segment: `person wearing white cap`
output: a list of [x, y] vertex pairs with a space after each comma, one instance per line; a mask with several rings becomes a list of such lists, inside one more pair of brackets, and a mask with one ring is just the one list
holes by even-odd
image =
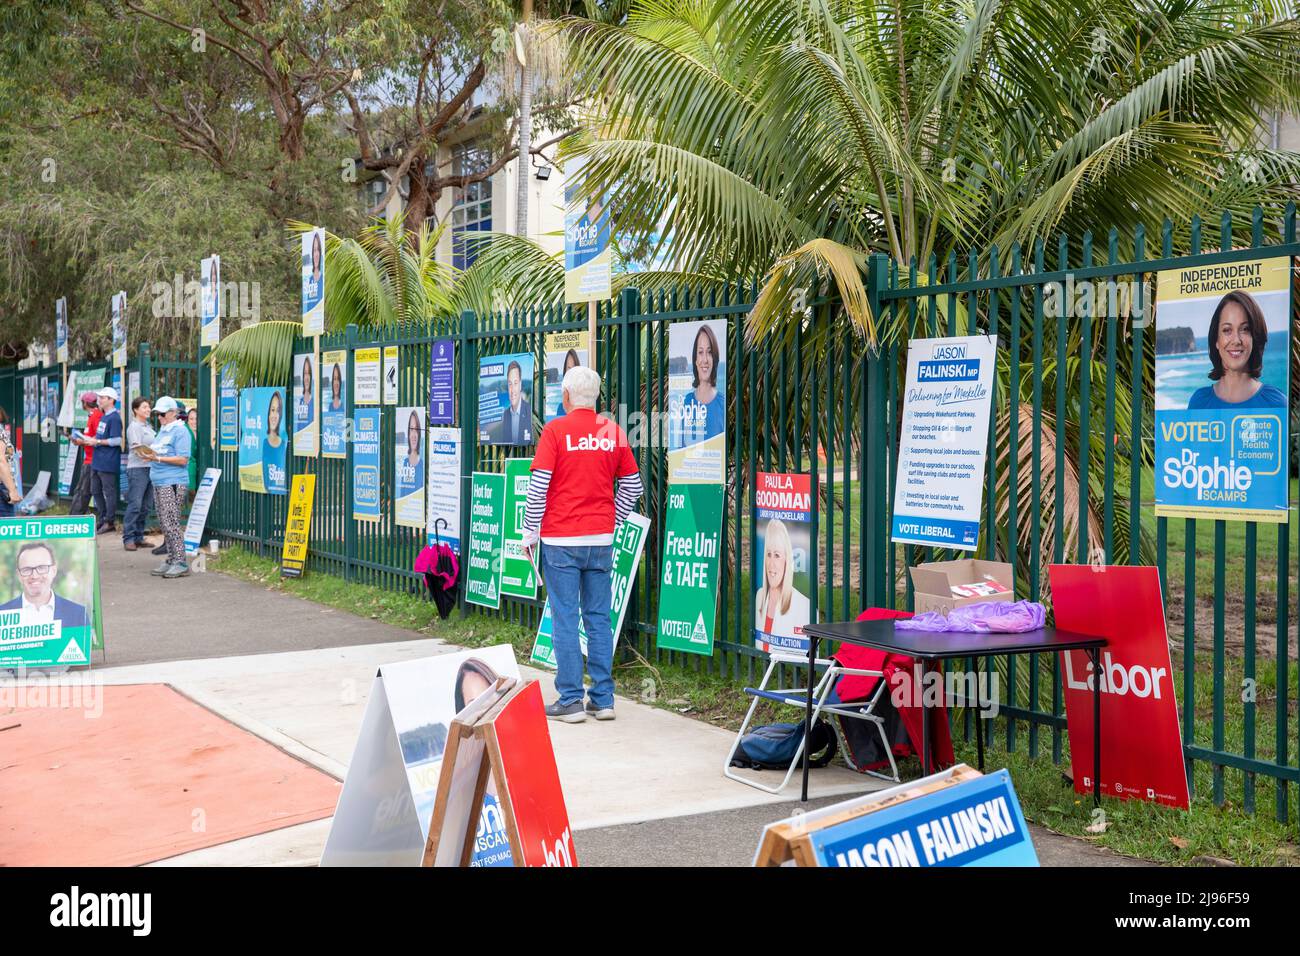
[[96, 449], [92, 462], [91, 489], [97, 505], [97, 533], [115, 532], [117, 503], [120, 495], [120, 471], [123, 437], [123, 427], [121, 417], [116, 408], [117, 392], [113, 387], [104, 387], [97, 391], [98, 404], [102, 414], [93, 437], [87, 442]]
[[180, 517], [188, 486], [188, 462], [193, 450], [189, 432], [180, 414], [180, 406], [174, 398], [163, 395], [154, 406], [162, 424], [152, 446], [153, 457], [150, 467], [150, 478], [154, 488], [155, 503], [167, 550], [167, 557], [151, 574], [169, 579], [188, 575], [190, 571], [186, 562], [182, 527]]

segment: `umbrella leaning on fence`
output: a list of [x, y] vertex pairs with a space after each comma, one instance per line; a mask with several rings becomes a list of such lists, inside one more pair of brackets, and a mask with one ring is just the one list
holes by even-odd
[[438, 609], [440, 617], [445, 620], [449, 616], [457, 601], [459, 570], [459, 562], [453, 549], [441, 539], [439, 529], [447, 523], [445, 518], [437, 518], [434, 527], [434, 544], [422, 549], [415, 561], [414, 570], [424, 576], [425, 583]]

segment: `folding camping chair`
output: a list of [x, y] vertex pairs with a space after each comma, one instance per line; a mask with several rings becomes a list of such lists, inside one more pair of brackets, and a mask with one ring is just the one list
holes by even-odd
[[[881, 737], [883, 751], [888, 755], [892, 777], [869, 769], [862, 772], [897, 783], [900, 779], [884, 726], [884, 718], [876, 713], [876, 708], [883, 696], [887, 685], [882, 671], [843, 667], [837, 660], [818, 658], [815, 666], [824, 668], [812, 691], [812, 726], [815, 727], [819, 716], [824, 714], [869, 721]], [[768, 683], [780, 665], [791, 665], [797, 675], [806, 670], [807, 654], [771, 650], [769, 663], [758, 688], [748, 687], [744, 689], [753, 699], [724, 763], [724, 776], [768, 793], [777, 794], [785, 788], [801, 762], [807, 741], [801, 738], [786, 774], [779, 785], [771, 786], [740, 775], [730, 764], [749, 726], [760, 699], [799, 708], [800, 724], [806, 712], [807, 699], [804, 688], [768, 688]], [[865, 701], [842, 703], [835, 694], [835, 686], [841, 676], [872, 677], [878, 678], [875, 689]], [[832, 720], [832, 724], [838, 743], [847, 750], [839, 729]]]

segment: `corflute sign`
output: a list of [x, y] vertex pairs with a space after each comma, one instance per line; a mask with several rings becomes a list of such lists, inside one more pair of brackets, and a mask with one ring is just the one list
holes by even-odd
[[891, 535], [893, 541], [975, 551], [978, 542], [996, 347], [994, 335], [912, 340], [909, 349]]

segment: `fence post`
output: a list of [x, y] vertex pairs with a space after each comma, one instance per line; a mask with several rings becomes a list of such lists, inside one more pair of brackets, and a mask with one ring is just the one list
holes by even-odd
[[[346, 380], [351, 386], [345, 390], [344, 402], [345, 408], [345, 465], [344, 469], [345, 491], [343, 498], [345, 502], [351, 501], [351, 486], [353, 471], [353, 449], [354, 409], [351, 396], [355, 389], [354, 350], [358, 336], [357, 325], [349, 323], [345, 329], [346, 367]], [[350, 581], [354, 579], [357, 544], [357, 522], [352, 520], [345, 506], [344, 535], [344, 560], [345, 580]], [[382, 435], [379, 443], [382, 449]]]
[[[640, 359], [640, 331], [641, 299], [639, 289], [627, 287], [620, 293], [619, 308], [620, 325], [618, 402], [611, 410], [615, 420], [626, 428], [630, 415], [637, 411], [649, 411], [642, 408], [639, 379]], [[639, 587], [630, 586], [625, 620], [639, 621]], [[642, 473], [644, 485], [648, 488], [650, 483], [643, 456], [637, 455], [637, 461]], [[624, 661], [631, 658], [630, 643], [620, 641], [621, 654]], [[642, 435], [651, 434], [648, 426], [639, 430]]]
[[[477, 419], [475, 410], [477, 398], [477, 357], [471, 354], [471, 337], [476, 329], [476, 314], [469, 309], [461, 313], [460, 329], [457, 337], [460, 386], [460, 407], [458, 416], [461, 433], [461, 470], [460, 517], [461, 565], [467, 568], [470, 524], [470, 502], [471, 476], [476, 466], [477, 444]], [[462, 618], [469, 617], [469, 606], [465, 599], [464, 587], [460, 587], [457, 598]], [[470, 382], [476, 383], [474, 389], [470, 388]]]
[[[870, 474], [859, 476], [861, 492], [865, 497], [867, 526], [861, 535], [863, 551], [860, 559], [866, 581], [867, 602], [869, 606], [887, 606], [886, 597], [890, 571], [886, 566], [888, 532], [886, 526], [889, 505], [885, 500], [889, 483], [885, 473], [886, 451], [886, 407], [884, 391], [884, 369], [879, 349], [872, 346], [865, 356], [867, 407], [864, 435], [867, 448], [865, 459], [869, 464]], [[869, 257], [866, 287], [869, 307], [879, 335], [883, 325], [882, 294], [888, 283], [888, 257], [882, 253], [874, 253]]]

